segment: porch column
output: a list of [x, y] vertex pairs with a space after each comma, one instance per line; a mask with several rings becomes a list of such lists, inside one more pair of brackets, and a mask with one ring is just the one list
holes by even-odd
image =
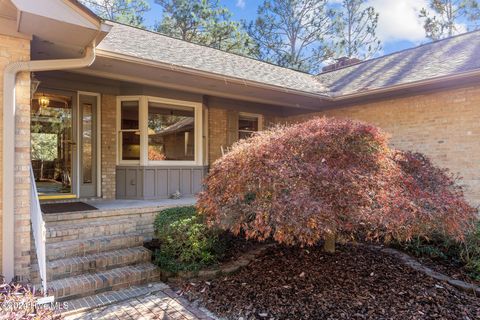
[[[29, 176], [30, 154], [30, 72], [19, 73], [16, 79], [15, 101], [17, 112], [15, 123], [16, 127], [15, 137], [3, 137], [3, 132], [0, 132], [1, 147], [0, 152], [3, 153], [3, 147], [5, 139], [15, 139], [15, 186], [12, 185], [14, 198], [14, 212], [2, 212], [3, 203], [0, 203], [1, 231], [13, 233], [14, 243], [3, 243], [4, 234], [2, 238], [0, 259], [2, 266], [9, 261], [8, 265], [13, 265], [13, 270], [8, 271], [15, 274], [18, 280], [27, 280], [30, 275], [31, 234], [30, 219], [30, 185]], [[30, 39], [0, 35], [0, 87], [3, 88], [4, 72], [5, 66], [13, 62], [30, 60]], [[3, 229], [4, 218], [8, 215], [13, 221], [14, 228]], [[4, 176], [2, 169], [3, 165], [2, 154], [0, 154], [0, 182]], [[0, 90], [0, 106], [3, 106], [3, 90]], [[4, 191], [0, 183], [0, 200]], [[3, 124], [3, 109], [0, 113], [0, 120]], [[1, 274], [8, 272], [2, 268]]]

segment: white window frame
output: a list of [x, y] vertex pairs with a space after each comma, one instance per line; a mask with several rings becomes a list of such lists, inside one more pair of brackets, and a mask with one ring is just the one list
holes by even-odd
[[[116, 150], [117, 158], [117, 165], [140, 165], [142, 160], [142, 142], [141, 125], [142, 127], [141, 112], [142, 96], [117, 96], [117, 101], [116, 124], [116, 134], [117, 146]], [[122, 131], [126, 132], [131, 131], [137, 131], [137, 130], [121, 130], [121, 103], [125, 101], [138, 101], [139, 109], [139, 126], [138, 130], [140, 132], [140, 160], [122, 160], [122, 144], [121, 133]]]
[[[117, 165], [164, 166], [182, 166], [203, 165], [203, 110], [201, 102], [196, 102], [181, 100], [149, 96], [118, 96], [117, 99], [117, 157]], [[164, 104], [173, 106], [192, 108], [194, 109], [194, 130], [195, 134], [194, 149], [194, 160], [148, 160], [148, 108], [149, 102]], [[122, 160], [122, 148], [120, 139], [121, 119], [121, 101], [133, 101], [139, 100], [139, 120], [140, 142], [140, 161], [132, 160]]]
[[242, 132], [247, 132], [251, 133], [263, 131], [263, 115], [259, 114], [242, 112], [239, 112], [238, 117], [238, 122], [240, 122], [240, 117], [245, 117], [256, 118], [257, 120], [258, 125], [258, 129], [257, 131], [241, 130], [238, 127], [237, 136], [237, 140], [241, 139], [239, 133]]

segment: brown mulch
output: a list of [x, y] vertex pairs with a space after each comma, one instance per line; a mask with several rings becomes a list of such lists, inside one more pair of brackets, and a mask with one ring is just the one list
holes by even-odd
[[270, 242], [260, 242], [253, 240], [247, 240], [243, 237], [239, 236], [235, 236], [229, 232], [225, 232], [220, 235], [220, 240], [225, 246], [224, 252], [219, 258], [219, 263], [224, 263], [235, 259], [245, 253], [249, 252], [258, 248]]
[[432, 279], [406, 266], [392, 256], [364, 246], [339, 246], [336, 254], [325, 254], [318, 248], [288, 248], [277, 246], [267, 249], [265, 253], [235, 274], [209, 281], [185, 282], [179, 286], [183, 295], [192, 300], [200, 299], [200, 303], [215, 314], [231, 319], [327, 319], [480, 319], [480, 298], [457, 290], [447, 284]]
[[424, 265], [432, 269], [433, 270], [446, 275], [454, 279], [463, 281], [469, 283], [475, 284], [480, 286], [480, 279], [474, 279], [471, 275], [465, 268], [463, 265], [450, 261], [446, 261], [442, 259], [434, 259], [426, 257], [416, 257], [416, 259]]

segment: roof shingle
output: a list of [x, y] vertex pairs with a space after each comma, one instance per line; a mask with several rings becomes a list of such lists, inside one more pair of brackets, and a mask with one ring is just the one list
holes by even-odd
[[322, 93], [327, 89], [311, 75], [301, 72], [277, 66], [257, 60], [173, 38], [157, 33], [136, 28], [112, 22], [113, 27], [108, 35], [99, 45], [99, 49], [143, 59], [207, 72], [228, 77], [251, 81], [284, 88], [312, 93]]
[[416, 47], [359, 63], [355, 65], [332, 71], [319, 74], [316, 78], [329, 89], [329, 95], [340, 96], [357, 92], [383, 88], [456, 74], [480, 69], [480, 30]]
[[128, 56], [206, 72], [230, 78], [234, 78], [314, 94], [334, 96], [341, 96], [353, 93], [383, 88], [461, 73], [480, 69], [480, 31], [472, 32], [369, 60], [350, 66], [315, 76], [268, 63], [177, 39], [160, 34], [109, 21], [113, 26], [108, 36], [98, 45], [99, 49]]

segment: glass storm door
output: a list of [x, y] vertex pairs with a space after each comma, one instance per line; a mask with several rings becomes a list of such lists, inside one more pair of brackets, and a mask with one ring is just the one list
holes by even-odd
[[43, 93], [34, 94], [31, 107], [31, 162], [37, 187], [38, 193], [41, 198], [55, 197], [69, 197], [74, 196], [75, 191], [72, 181], [74, 181], [74, 160], [75, 150], [73, 122], [73, 100], [71, 96], [61, 94]]
[[88, 95], [79, 95], [79, 113], [78, 117], [79, 121], [79, 165], [79, 197], [95, 197], [97, 194], [97, 165], [96, 160], [97, 156], [96, 151], [97, 147], [96, 142], [96, 131], [97, 121], [96, 117], [97, 107], [97, 97]]

